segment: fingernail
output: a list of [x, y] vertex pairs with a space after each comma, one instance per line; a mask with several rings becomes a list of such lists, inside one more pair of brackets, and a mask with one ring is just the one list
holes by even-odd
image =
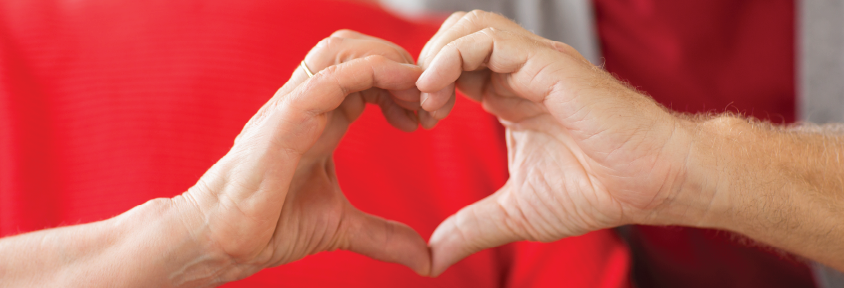
[[420, 92], [420, 97], [421, 103], [420, 101], [420, 106], [422, 106], [429, 97], [429, 93], [423, 93], [425, 92], [421, 93]]
[[430, 69], [425, 69], [422, 73], [417, 80], [416, 84], [418, 88], [421, 84], [425, 83], [428, 76], [426, 75], [430, 74]]

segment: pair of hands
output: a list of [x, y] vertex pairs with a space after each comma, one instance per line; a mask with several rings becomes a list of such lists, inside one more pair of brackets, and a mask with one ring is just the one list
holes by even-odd
[[[301, 69], [250, 119], [229, 152], [187, 192], [173, 199], [192, 238], [211, 255], [220, 256], [226, 267], [217, 272], [220, 282], [243, 278], [265, 268], [288, 263], [321, 251], [345, 249], [381, 260], [403, 264], [422, 275], [436, 276], [461, 259], [479, 250], [521, 240], [550, 241], [629, 223], [643, 223], [658, 216], [660, 210], [684, 185], [684, 161], [691, 141], [676, 132], [683, 123], [649, 98], [623, 85], [565, 44], [540, 38], [500, 15], [478, 11], [453, 14], [422, 50], [417, 67], [407, 51], [389, 42], [350, 31], [339, 31], [313, 48], [304, 61], [317, 74], [310, 79]], [[506, 128], [510, 179], [498, 192], [449, 216], [435, 231], [428, 244], [411, 227], [364, 213], [348, 203], [337, 182], [332, 155], [350, 123], [360, 116], [367, 103], [378, 103], [389, 124], [409, 132], [419, 125], [430, 129], [453, 108], [455, 87], [501, 119]]]

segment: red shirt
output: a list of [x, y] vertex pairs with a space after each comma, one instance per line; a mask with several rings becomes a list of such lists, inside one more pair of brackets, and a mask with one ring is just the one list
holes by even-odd
[[[186, 190], [227, 151], [245, 123], [288, 77], [311, 47], [337, 29], [349, 28], [391, 40], [416, 54], [438, 27], [405, 22], [378, 9], [344, 2], [306, 1], [279, 1], [163, 0], [141, 1], [98, 0], [80, 1], [15, 0], [0, 2], [0, 236], [105, 219], [157, 197], [171, 197]], [[508, 178], [502, 130], [495, 118], [483, 112], [478, 105], [459, 97], [452, 115], [433, 130], [404, 134], [386, 124], [376, 107], [371, 107], [354, 123], [335, 154], [340, 185], [351, 202], [362, 210], [409, 224], [427, 238], [439, 222], [462, 207], [495, 192]], [[419, 277], [407, 268], [342, 251], [321, 253], [287, 265], [263, 271], [228, 287], [281, 286], [306, 287], [628, 287], [629, 252], [612, 231], [599, 231], [549, 244], [523, 242], [482, 251], [457, 264], [437, 279]]]
[[[727, 110], [778, 123], [795, 121], [795, 2], [787, 0], [625, 0], [595, 0], [598, 30], [607, 70], [653, 97], [662, 104], [676, 111], [696, 113], [703, 112], [723, 113]], [[773, 250], [726, 232], [675, 227], [657, 227], [637, 226], [632, 229], [631, 240], [635, 260], [634, 271], [640, 287], [814, 287], [811, 271], [792, 256]]]

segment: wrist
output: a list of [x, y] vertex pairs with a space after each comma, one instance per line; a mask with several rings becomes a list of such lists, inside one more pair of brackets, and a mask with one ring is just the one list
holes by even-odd
[[665, 158], [676, 175], [669, 175], [663, 187], [669, 191], [659, 191], [668, 197], [664, 203], [648, 214], [651, 218], [639, 224], [654, 225], [673, 225], [697, 227], [706, 227], [708, 220], [713, 215], [713, 205], [718, 193], [718, 184], [722, 179], [717, 166], [718, 160], [715, 156], [719, 148], [717, 143], [719, 135], [717, 135], [718, 128], [714, 127], [709, 121], [699, 122], [680, 117], [675, 117], [675, 127], [671, 138], [666, 145], [666, 151], [678, 151]]
[[692, 139], [687, 158], [684, 164], [684, 185], [679, 189], [677, 203], [682, 203], [686, 210], [683, 214], [678, 216], [672, 224], [693, 227], [732, 230], [730, 212], [735, 210], [736, 196], [729, 193], [730, 182], [735, 171], [729, 169], [739, 156], [734, 149], [742, 149], [738, 143], [742, 142], [739, 137], [747, 137], [750, 133], [751, 124], [740, 118], [729, 116], [720, 116], [708, 120], [697, 122], [691, 122], [687, 127]]
[[125, 283], [136, 283], [140, 286], [181, 287], [216, 286], [238, 278], [231, 275], [232, 262], [224, 255], [216, 250], [209, 241], [204, 241], [203, 226], [199, 224], [201, 217], [194, 215], [185, 207], [187, 203], [181, 195], [172, 199], [166, 198], [153, 199], [109, 220], [108, 227], [118, 237], [115, 250], [117, 259], [131, 259], [123, 270], [128, 273], [123, 279], [131, 279]]

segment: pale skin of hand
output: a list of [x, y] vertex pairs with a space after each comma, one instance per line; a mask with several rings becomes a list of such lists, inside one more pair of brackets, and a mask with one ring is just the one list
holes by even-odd
[[301, 69], [256, 113], [236, 139], [231, 150], [202, 176], [196, 185], [181, 195], [171, 199], [155, 199], [116, 217], [93, 223], [39, 231], [1, 239], [0, 247], [0, 286], [53, 287], [206, 287], [244, 278], [264, 268], [285, 264], [322, 251], [345, 249], [377, 259], [406, 265], [421, 275], [429, 274], [430, 255], [424, 239], [408, 226], [364, 213], [351, 205], [339, 189], [331, 155], [351, 122], [361, 115], [366, 103], [379, 103], [388, 122], [403, 130], [412, 131], [418, 126], [413, 110], [419, 107], [419, 93], [414, 83], [422, 72], [407, 52], [392, 43], [351, 31], [341, 30], [317, 45], [304, 60], [317, 75], [310, 79]]
[[418, 63], [425, 71], [416, 84], [422, 93], [420, 106], [436, 120], [444, 118], [453, 105], [455, 87], [499, 118], [506, 128], [510, 180], [492, 195], [455, 213], [439, 225], [429, 241], [432, 251], [432, 275], [438, 275], [455, 262], [479, 250], [521, 240], [548, 242], [597, 230], [628, 224], [675, 225], [724, 229], [844, 270], [844, 169], [840, 159], [844, 151], [844, 136], [830, 127], [778, 127], [729, 116], [677, 115], [588, 62], [570, 46], [539, 37], [500, 15], [481, 11], [454, 13], [422, 50]]

